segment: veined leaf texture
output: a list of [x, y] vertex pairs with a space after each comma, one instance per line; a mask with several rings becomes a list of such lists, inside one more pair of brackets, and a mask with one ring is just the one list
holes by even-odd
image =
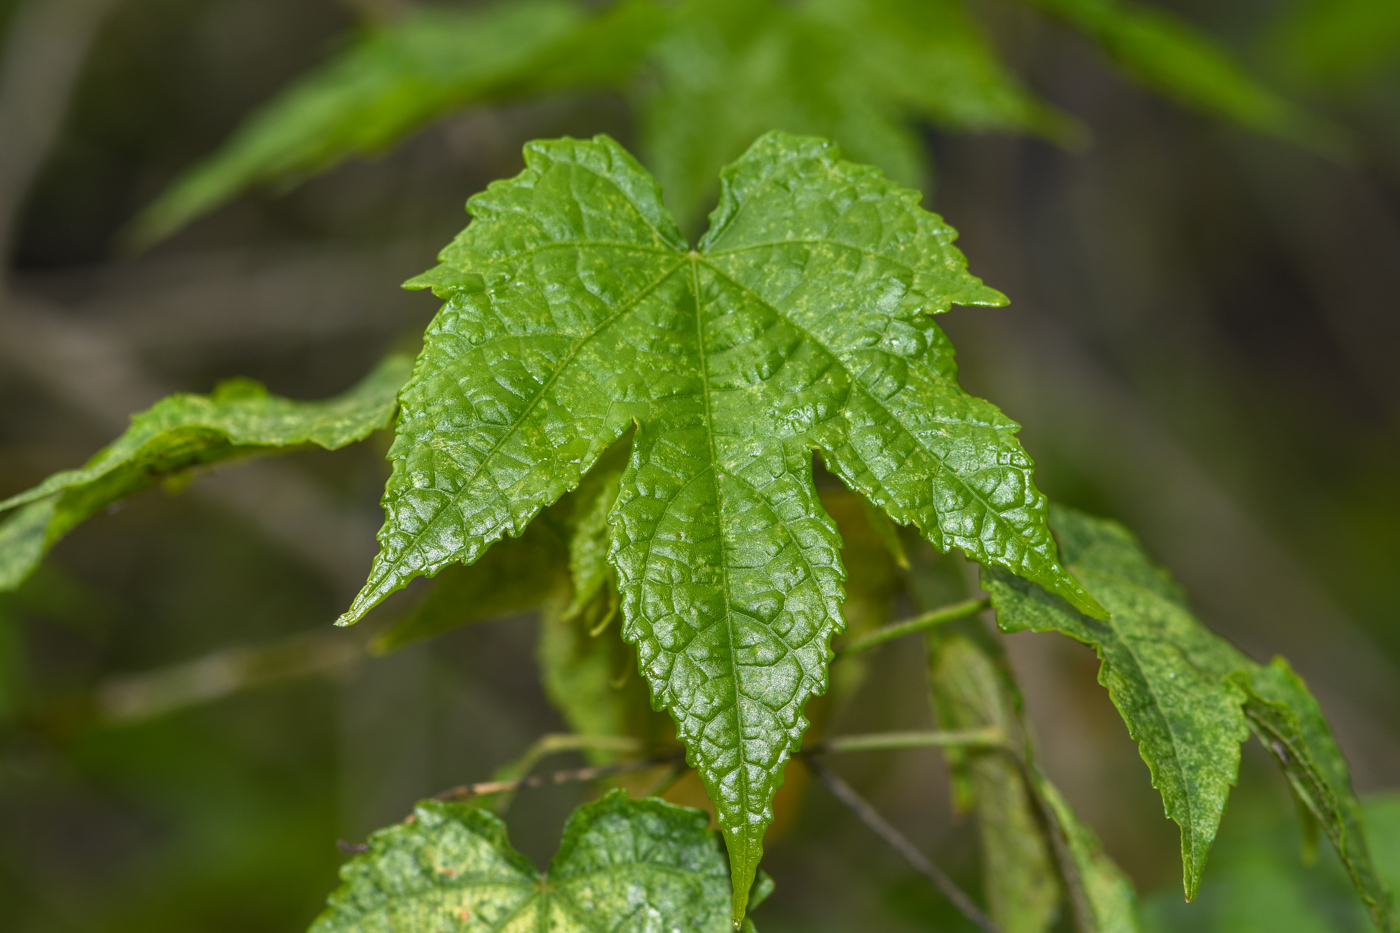
[[828, 141], [769, 133], [721, 176], [723, 194], [707, 235], [691, 250], [663, 205], [657, 184], [624, 149], [606, 137], [531, 143], [522, 175], [493, 185], [467, 205], [474, 220], [441, 255], [438, 267], [410, 282], [445, 299], [401, 400], [380, 550], [366, 586], [342, 620], [350, 623], [415, 577], [478, 559], [496, 539], [521, 535], [532, 518], [578, 482], [602, 453], [635, 425], [631, 452], [609, 520], [626, 639], [635, 645], [655, 703], [670, 711], [717, 808], [734, 867], [736, 915], [742, 916], [783, 765], [802, 739], [804, 701], [825, 689], [830, 638], [843, 627], [841, 541], [812, 484], [814, 450], [834, 473], [899, 523], [915, 526], [933, 543], [1033, 580], [1091, 613], [1103, 611], [1059, 565], [1030, 460], [1014, 439], [1017, 426], [990, 404], [958, 388], [950, 343], [929, 316], [956, 304], [1000, 305], [1004, 298], [969, 274], [948, 226], [874, 168], [844, 161]]

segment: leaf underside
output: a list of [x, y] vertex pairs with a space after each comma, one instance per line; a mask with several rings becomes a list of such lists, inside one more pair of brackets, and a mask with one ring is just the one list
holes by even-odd
[[825, 688], [829, 638], [842, 628], [841, 542], [812, 485], [812, 451], [820, 450], [830, 470], [901, 524], [914, 525], [941, 550], [953, 548], [1041, 582], [1092, 612], [1098, 607], [1058, 565], [1029, 460], [1013, 438], [1017, 426], [991, 405], [960, 390], [948, 340], [927, 315], [954, 304], [999, 304], [1005, 299], [968, 274], [949, 227], [874, 169], [842, 161], [831, 143], [771, 133], [724, 174], [722, 201], [698, 250], [690, 250], [662, 204], [657, 184], [610, 138], [531, 143], [524, 173], [471, 199], [473, 222], [440, 256], [441, 265], [411, 282], [445, 298], [401, 402], [379, 554], [365, 587], [341, 621], [350, 623], [414, 577], [476, 560], [495, 539], [521, 534], [534, 515], [575, 486], [603, 452], [635, 425], [629, 458], [609, 520], [626, 639], [636, 645], [656, 705], [670, 711], [718, 809], [731, 851], [739, 911], [752, 879], [782, 766], [802, 736], [804, 701]]
[[331, 400], [302, 402], [271, 395], [260, 385], [244, 380], [230, 380], [209, 396], [186, 394], [171, 396], [133, 417], [130, 428], [81, 468], [56, 473], [39, 485], [0, 503], [0, 510], [24, 506], [0, 525], [0, 592], [16, 588], [28, 578], [51, 547], [78, 524], [120, 500], [158, 484], [183, 477], [193, 469], [228, 460], [268, 454], [284, 448], [312, 445], [335, 450], [388, 426], [397, 407], [397, 391], [409, 376], [412, 361], [406, 356], [390, 356], [350, 390]]
[[[1021, 770], [1012, 755], [1000, 750], [976, 750], [950, 750], [949, 761], [956, 774], [954, 785], [966, 799], [954, 800], [960, 809], [973, 808], [977, 815], [983, 891], [990, 916], [1003, 933], [1045, 933], [1055, 921], [1061, 895], [1054, 863]], [[974, 623], [931, 631], [926, 637], [932, 697], [939, 728], [962, 731], [996, 726], [1003, 732], [1008, 748], [1019, 749], [1027, 745], [1019, 715], [1019, 695], [1010, 687], [1009, 677], [984, 641]]]
[[632, 801], [616, 790], [599, 801], [579, 807], [566, 824], [560, 846], [545, 876], [509, 844], [504, 823], [485, 810], [466, 804], [422, 802], [410, 821], [377, 832], [369, 839], [370, 851], [349, 861], [341, 870], [342, 883], [308, 933], [364, 933], [393, 930], [516, 933], [591, 933], [602, 930], [683, 930], [698, 933], [731, 933], [726, 862], [705, 813], [654, 800]]
[[1388, 895], [1372, 867], [1346, 765], [1310, 692], [1280, 661], [1269, 667], [1256, 664], [1200, 623], [1191, 613], [1178, 586], [1148, 558], [1134, 538], [1119, 525], [1064, 508], [1052, 508], [1052, 523], [1062, 542], [1065, 565], [1111, 614], [1109, 621], [1093, 620], [1039, 587], [992, 567], [981, 575], [1004, 631], [1058, 631], [1095, 648], [1102, 660], [1100, 676], [1150, 769], [1169, 816], [1181, 826], [1185, 892], [1193, 898], [1231, 786], [1237, 781], [1240, 744], [1252, 730], [1279, 759], [1296, 792], [1322, 824], [1382, 932], [1395, 929]]

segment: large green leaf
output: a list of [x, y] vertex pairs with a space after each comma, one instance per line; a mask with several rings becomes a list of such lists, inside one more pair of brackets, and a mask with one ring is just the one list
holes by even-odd
[[270, 395], [261, 385], [242, 379], [224, 383], [210, 396], [186, 394], [171, 396], [133, 417], [131, 426], [113, 443], [93, 457], [85, 467], [56, 473], [38, 486], [0, 502], [0, 510], [25, 506], [0, 525], [0, 591], [13, 589], [28, 578], [49, 548], [78, 524], [117, 501], [158, 484], [187, 474], [192, 468], [308, 444], [336, 450], [390, 424], [397, 406], [396, 393], [409, 376], [411, 359], [398, 355], [387, 358], [370, 375], [339, 397], [325, 401], [301, 402]]
[[1058, 565], [1043, 498], [1031, 483], [1031, 462], [1014, 439], [1015, 423], [957, 386], [950, 344], [928, 315], [954, 304], [997, 304], [1005, 299], [968, 274], [949, 227], [874, 169], [841, 161], [831, 143], [772, 133], [724, 173], [724, 197], [698, 250], [690, 250], [662, 205], [657, 185], [623, 149], [606, 137], [531, 143], [524, 173], [471, 199], [474, 222], [441, 254], [439, 267], [412, 281], [446, 298], [401, 400], [380, 556], [343, 622], [352, 622], [407, 581], [455, 562], [471, 563], [502, 535], [519, 535], [536, 514], [574, 486], [599, 457], [635, 424], [630, 458], [610, 520], [627, 639], [636, 645], [656, 703], [670, 711], [718, 809], [735, 868], [736, 908], [741, 914], [784, 763], [803, 733], [802, 705], [825, 688], [829, 638], [842, 627], [840, 541], [812, 486], [812, 450], [821, 449], [830, 469], [901, 523], [915, 525], [934, 543], [1033, 578], [1091, 611], [1098, 607]]
[[1346, 155], [1348, 144], [1338, 129], [1264, 86], [1245, 69], [1219, 41], [1164, 10], [1123, 0], [1027, 0], [1085, 33], [1117, 63], [1149, 85], [1184, 104], [1332, 156]]
[[996, 568], [984, 569], [983, 579], [1004, 630], [1058, 631], [1094, 647], [1103, 660], [1100, 675], [1150, 769], [1169, 816], [1181, 825], [1185, 890], [1189, 899], [1195, 897], [1206, 857], [1239, 767], [1239, 744], [1252, 729], [1278, 758], [1296, 791], [1323, 826], [1382, 932], [1395, 929], [1388, 896], [1372, 865], [1346, 767], [1317, 706], [1303, 684], [1283, 665], [1259, 666], [1195, 620], [1176, 584], [1147, 557], [1133, 537], [1121, 526], [1065, 508], [1052, 509], [1052, 524], [1061, 539], [1065, 565], [1111, 613], [1109, 621], [1091, 620], [1060, 598]]
[[373, 834], [368, 853], [354, 858], [342, 868], [343, 884], [331, 895], [328, 907], [312, 925], [309, 933], [446, 933], [595, 933], [599, 931], [686, 931], [690, 933], [731, 933], [726, 863], [715, 833], [708, 830], [708, 814], [654, 800], [632, 801], [616, 790], [597, 802], [577, 808], [565, 827], [559, 849], [544, 875], [508, 843], [505, 825], [493, 815], [473, 805], [428, 801], [420, 804], [411, 820]]

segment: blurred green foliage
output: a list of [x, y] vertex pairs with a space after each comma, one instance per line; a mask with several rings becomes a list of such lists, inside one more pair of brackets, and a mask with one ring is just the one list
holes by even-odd
[[[885, 122], [904, 135], [884, 152], [927, 180], [937, 155], [938, 205], [1017, 307], [956, 328], [967, 381], [1023, 421], [1045, 485], [1057, 498], [1130, 520], [1191, 586], [1199, 613], [1259, 658], [1286, 650], [1318, 690], [1365, 789], [1400, 784], [1385, 669], [1400, 657], [1400, 611], [1394, 599], [1397, 434], [1393, 320], [1394, 190], [1400, 175], [1400, 87], [1395, 80], [1394, 3], [1359, 0], [1272, 6], [1184, 2], [1054, 5], [1063, 19], [1138, 11], [1169, 24], [1197, 23], [1213, 69], [1225, 44], [1270, 72], [1362, 143], [1364, 174], [1351, 175], [1173, 114], [1097, 70], [1081, 47], [1012, 4], [976, 5], [977, 25], [1028, 91], [1093, 128], [1095, 148], [1069, 155], [1028, 140], [958, 138], [930, 129], [917, 109]], [[340, 585], [260, 530], [254, 509], [233, 513], [204, 498], [146, 494], [78, 529], [25, 586], [0, 602], [0, 925], [21, 930], [304, 930], [341, 859], [329, 843], [402, 818], [415, 798], [490, 774], [542, 734], [565, 727], [536, 677], [535, 625], [501, 619], [295, 683], [239, 692], [132, 725], [103, 718], [102, 691], [234, 646], [278, 645], [331, 619], [345, 597]], [[640, 145], [646, 126], [609, 93], [501, 95], [505, 106], [454, 117], [371, 164], [350, 161], [282, 198], [243, 197], [141, 262], [114, 261], [106, 248], [120, 225], [292, 79], [353, 55], [397, 27], [361, 22], [335, 3], [133, 1], [119, 6], [99, 38], [61, 141], [19, 221], [15, 291], [62, 304], [76, 320], [129, 329], [142, 365], [176, 388], [204, 391], [231, 372], [250, 372], [290, 397], [330, 397], [427, 316], [387, 291], [458, 226], [465, 196], [517, 170], [520, 139], [605, 129]], [[1181, 904], [1167, 823], [1112, 709], [1094, 699], [1092, 658], [1025, 635], [1006, 640], [1033, 699], [1059, 697], [1036, 724], [1044, 766], [1145, 892], [1153, 929], [1363, 930], [1367, 924], [1331, 852], [1309, 869], [1282, 788], [1246, 766], [1196, 903]], [[962, 921], [836, 810], [788, 779], [804, 818], [771, 845], [771, 865], [787, 880], [760, 916], [765, 931], [960, 930]], [[0, 495], [81, 460], [118, 433], [6, 368], [0, 374]], [[932, 802], [947, 796], [939, 758], [913, 754], [842, 764], [855, 782], [970, 889], [978, 884], [976, 824], [951, 822]], [[921, 656], [891, 646], [822, 725], [835, 732], [928, 726]], [[286, 462], [348, 513], [365, 519], [383, 479], [379, 448], [327, 457], [301, 452]], [[510, 820], [514, 844], [542, 864], [577, 794], [542, 790]], [[337, 261], [323, 332], [295, 330], [311, 297], [264, 276], [271, 255], [306, 282], [315, 270], [307, 255]], [[763, 71], [784, 43], [755, 28], [765, 42], [706, 49], [711, 59]], [[1367, 797], [1376, 867], [1394, 884], [1396, 822]], [[874, 584], [862, 610], [879, 619], [911, 608]], [[150, 314], [170, 300], [188, 323], [154, 341]], [[661, 94], [661, 58], [652, 58], [627, 99]], [[370, 327], [348, 323], [357, 292], [379, 308]], [[279, 192], [322, 168], [319, 162], [280, 177]], [[1153, 42], [1128, 69], [1150, 80]], [[261, 307], [291, 326], [269, 332]], [[379, 265], [397, 243], [414, 255]], [[576, 75], [595, 69], [576, 46]], [[812, 853], [840, 851], [840, 869]]]

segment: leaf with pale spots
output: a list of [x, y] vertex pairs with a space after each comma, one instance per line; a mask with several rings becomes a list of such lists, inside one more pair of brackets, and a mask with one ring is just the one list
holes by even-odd
[[[308, 933], [436, 933], [455, 930], [464, 933], [592, 933], [596, 931], [684, 930], [688, 933], [734, 933], [729, 914], [728, 872], [723, 852], [704, 812], [652, 800], [632, 801], [621, 790], [577, 809], [566, 824], [560, 846], [545, 876], [508, 843], [505, 825], [491, 813], [472, 805], [424, 801], [410, 820], [373, 834], [368, 853], [355, 857], [341, 869], [342, 885], [330, 896], [328, 907], [313, 923]], [[772, 888], [765, 877], [754, 892], [757, 901]]]
[[626, 639], [635, 645], [656, 706], [669, 710], [716, 806], [734, 867], [735, 915], [742, 916], [784, 764], [804, 732], [803, 705], [826, 687], [829, 640], [843, 626], [841, 541], [813, 486], [813, 451], [820, 451], [830, 471], [899, 523], [916, 526], [933, 544], [1021, 574], [1090, 612], [1103, 611], [1059, 565], [1030, 461], [1013, 437], [1017, 426], [991, 405], [959, 389], [950, 343], [929, 315], [957, 304], [1002, 304], [1004, 298], [967, 273], [950, 228], [877, 170], [845, 161], [825, 141], [770, 133], [721, 175], [722, 198], [699, 248], [691, 250], [663, 205], [657, 184], [622, 148], [606, 137], [531, 143], [522, 175], [493, 185], [467, 205], [475, 220], [411, 286], [430, 287], [447, 302], [430, 327], [413, 376], [402, 392], [379, 558], [344, 620], [350, 623], [416, 576], [476, 560], [496, 539], [521, 534], [534, 516], [576, 485], [600, 456], [635, 424], [630, 456], [608, 519]]
[[1190, 610], [1178, 585], [1148, 558], [1132, 535], [1115, 523], [1056, 506], [1052, 511], [1053, 527], [1062, 540], [1065, 564], [1112, 614], [1107, 622], [1088, 618], [1059, 598], [993, 567], [982, 574], [1003, 630], [1058, 631], [1094, 647], [1103, 661], [1099, 676], [1138, 744], [1170, 816], [1181, 828], [1185, 892], [1193, 898], [1240, 762], [1240, 744], [1252, 730], [1280, 762], [1301, 803], [1321, 823], [1380, 932], [1397, 929], [1389, 894], [1371, 862], [1358, 804], [1352, 792], [1347, 766], [1313, 696], [1282, 660], [1260, 666], [1201, 624]]

